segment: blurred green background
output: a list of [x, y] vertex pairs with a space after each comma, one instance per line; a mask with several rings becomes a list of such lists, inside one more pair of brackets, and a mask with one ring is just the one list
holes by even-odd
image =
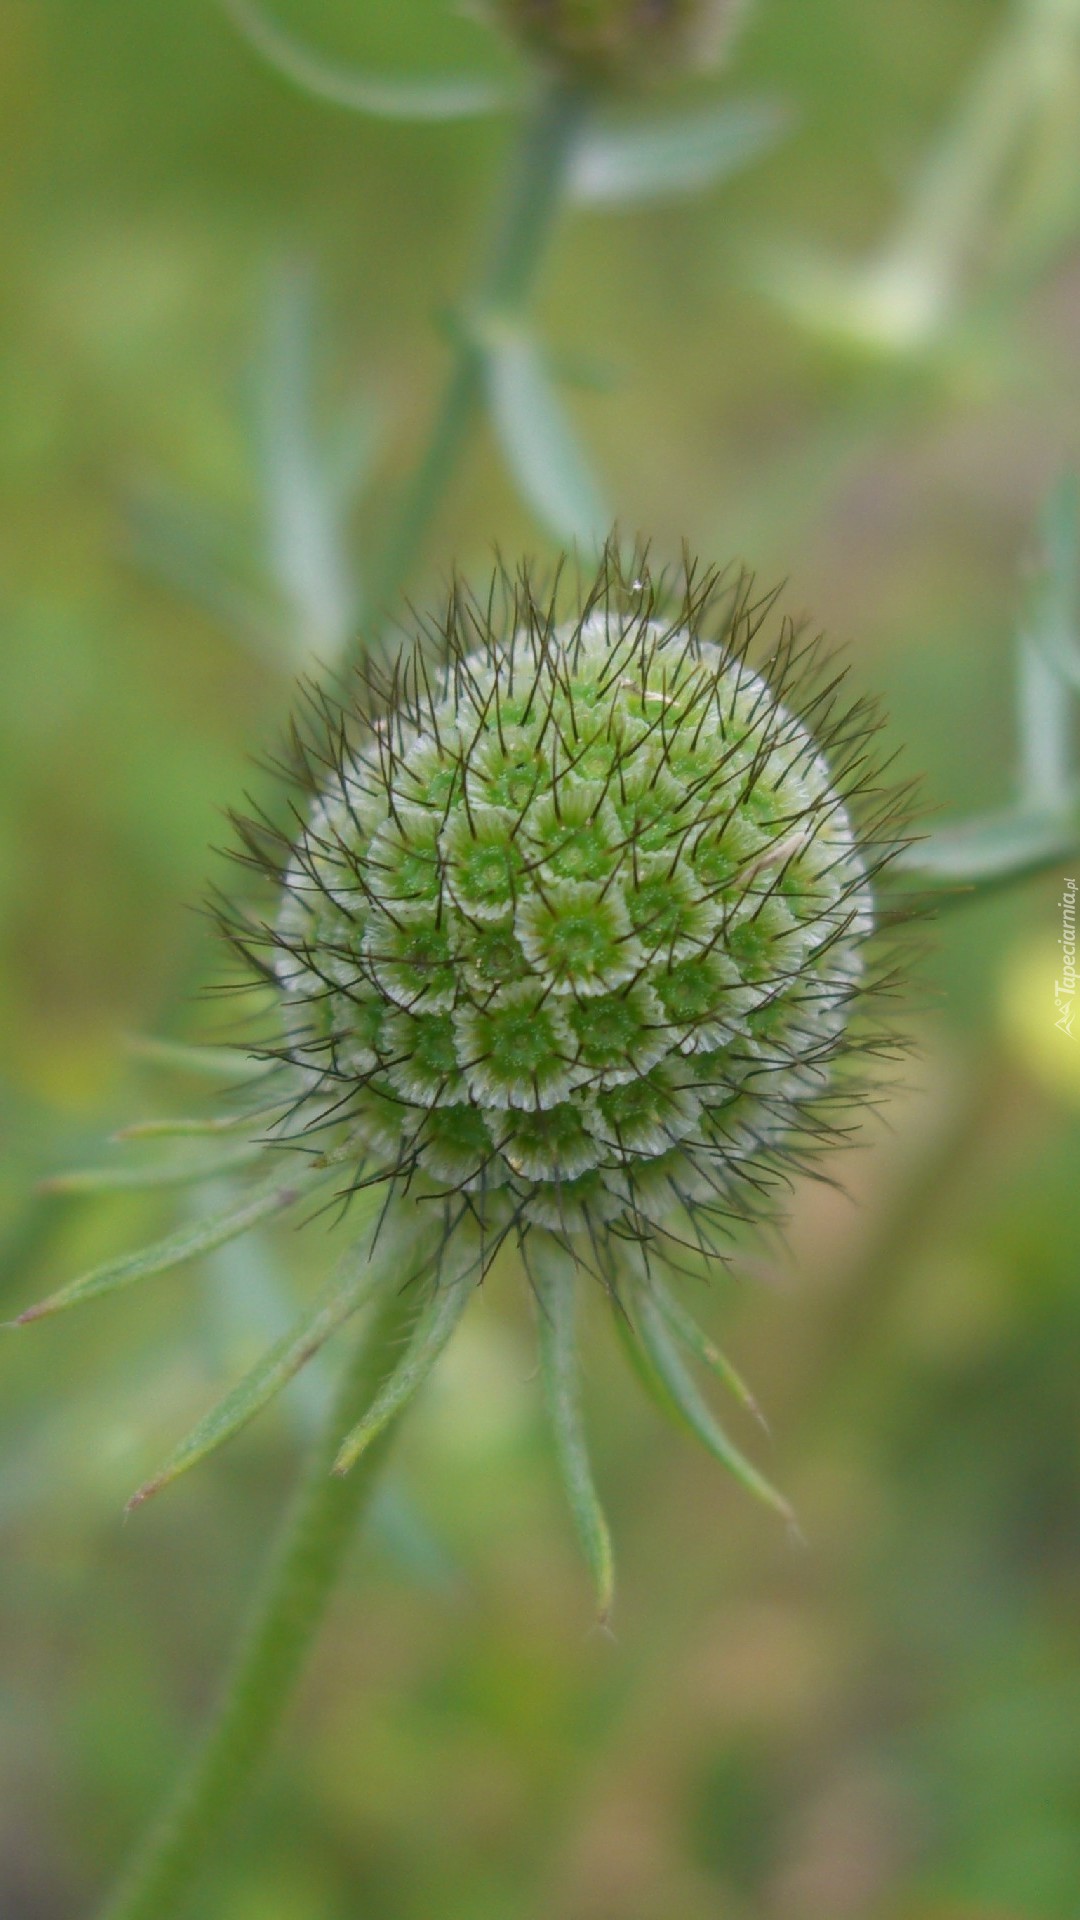
[[[801, 1550], [640, 1399], [598, 1306], [588, 1336], [590, 1427], [622, 1569], [614, 1641], [589, 1630], [589, 1596], [545, 1447], [525, 1301], [489, 1286], [414, 1418], [258, 1795], [194, 1910], [221, 1920], [1073, 1920], [1080, 1911], [1080, 1460], [1075, 1356], [1080, 1335], [1080, 1070], [1077, 1044], [1052, 1030], [1060, 873], [944, 918], [911, 1015], [918, 1055], [842, 1173], [848, 1192], [799, 1190], [787, 1235], [716, 1286], [710, 1317], [770, 1415], [774, 1438], [739, 1434], [795, 1501], [808, 1542]], [[0, 462], [4, 656], [0, 723], [1, 1312], [176, 1217], [156, 1201], [63, 1202], [34, 1194], [41, 1173], [101, 1154], [110, 1129], [188, 1097], [123, 1054], [125, 1032], [206, 1033], [222, 1016], [196, 999], [216, 960], [200, 902], [225, 825], [286, 716], [299, 664], [267, 558], [266, 389], [288, 300], [314, 298], [318, 421], [336, 459], [371, 471], [346, 532], [358, 582], [419, 443], [447, 350], [437, 326], [465, 279], [508, 136], [506, 126], [386, 127], [309, 102], [257, 64], [208, 0], [168, 8], [120, 0], [1, 0], [0, 193], [5, 227]], [[750, 563], [852, 650], [858, 684], [885, 693], [904, 760], [943, 815], [1006, 799], [1014, 765], [1012, 651], [1038, 504], [1080, 445], [1080, 141], [1060, 101], [964, 267], [969, 293], [947, 335], [920, 354], [887, 355], [800, 324], [763, 291], [759, 262], [811, 244], [854, 256], [882, 240], [918, 160], [1006, 11], [989, 0], [762, 0], [724, 86], [791, 104], [789, 135], [762, 164], [698, 199], [614, 217], [580, 213], [561, 228], [538, 307], [547, 338], [569, 364], [603, 372], [568, 398], [626, 528]], [[122, 1501], [287, 1310], [329, 1252], [320, 1230], [225, 1250], [202, 1266], [4, 1344], [1, 1440], [0, 1912], [9, 1920], [83, 1915], [150, 1813], [206, 1706], [325, 1386], [313, 1376], [231, 1448], [125, 1528]], [[331, 53], [376, 67], [498, 67], [484, 30], [433, 1], [279, 0], [278, 15]], [[542, 542], [481, 430], [412, 591]]]

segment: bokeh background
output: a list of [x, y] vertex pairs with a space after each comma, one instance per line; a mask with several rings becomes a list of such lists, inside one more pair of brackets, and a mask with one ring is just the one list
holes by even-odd
[[[545, 1446], [526, 1304], [510, 1286], [485, 1291], [410, 1425], [260, 1790], [194, 1910], [218, 1920], [1009, 1920], [1074, 1920], [1080, 1909], [1079, 1045], [1052, 1031], [1060, 872], [944, 914], [909, 1017], [918, 1052], [843, 1174], [847, 1191], [798, 1190], [787, 1236], [717, 1280], [707, 1313], [771, 1416], [772, 1440], [731, 1425], [795, 1501], [808, 1543], [802, 1550], [641, 1400], [598, 1306], [588, 1333], [590, 1430], [621, 1557], [615, 1639], [589, 1631], [589, 1596]], [[304, 99], [259, 65], [210, 2], [159, 8], [128, 0], [4, 0], [0, 7], [0, 181], [5, 269], [0, 457], [4, 656], [0, 720], [1, 1313], [177, 1216], [170, 1200], [61, 1201], [35, 1192], [42, 1173], [107, 1154], [101, 1140], [122, 1121], [181, 1105], [191, 1093], [125, 1054], [123, 1035], [212, 1033], [213, 936], [197, 910], [235, 804], [288, 712], [293, 675], [343, 617], [422, 432], [447, 349], [438, 324], [463, 282], [506, 144], [506, 126], [382, 127]], [[868, 349], [781, 310], [760, 267], [812, 247], [865, 255], [895, 224], [911, 174], [1008, 9], [996, 0], [762, 0], [724, 87], [790, 103], [790, 131], [762, 163], [697, 200], [563, 224], [538, 303], [545, 333], [579, 381], [567, 400], [625, 526], [751, 564], [851, 648], [858, 684], [886, 694], [895, 741], [941, 819], [1007, 798], [1015, 762], [1013, 652], [1038, 507], [1080, 442], [1080, 197], [1075, 75], [1062, 83], [968, 258], [952, 323], [917, 353]], [[149, 1815], [205, 1709], [326, 1386], [313, 1374], [224, 1454], [125, 1526], [122, 1501], [307, 1288], [328, 1252], [320, 1233], [251, 1242], [94, 1309], [4, 1340], [0, 1408], [0, 1909], [7, 1920], [82, 1916]], [[283, 581], [266, 453], [309, 348], [320, 444], [355, 498], [322, 615]], [[279, 0], [278, 16], [334, 55], [379, 67], [500, 66], [484, 29], [433, 1]], [[542, 540], [481, 430], [412, 589]]]

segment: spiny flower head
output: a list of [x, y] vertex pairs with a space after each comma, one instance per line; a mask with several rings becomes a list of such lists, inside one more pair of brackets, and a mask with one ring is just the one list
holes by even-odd
[[533, 54], [574, 77], [607, 83], [650, 78], [657, 67], [670, 68], [712, 56], [732, 32], [745, 0], [494, 0], [497, 13], [507, 30]]
[[338, 714], [331, 751], [304, 755], [317, 798], [289, 850], [248, 835], [281, 879], [281, 905], [260, 936], [237, 935], [281, 992], [285, 1034], [278, 1056], [300, 1076], [292, 1124], [328, 1133], [360, 1183], [374, 1176], [433, 1204], [454, 1202], [493, 1240], [535, 1229], [588, 1238], [609, 1273], [612, 1237], [657, 1245], [675, 1213], [702, 1228], [757, 1207], [787, 1157], [828, 1136], [837, 1069], [868, 982], [865, 948], [875, 926], [871, 877], [888, 848], [855, 824], [851, 805], [866, 794], [869, 715], [843, 705], [817, 645], [780, 624], [767, 660], [753, 667], [748, 653], [773, 604], [713, 574], [654, 581], [644, 561], [626, 573], [610, 551], [578, 610], [560, 618], [560, 589], [540, 599], [529, 575], [497, 579], [483, 603], [455, 586], [444, 623], [385, 683], [369, 680], [365, 710]]
[[[660, 1397], [747, 1486], [786, 1515], [787, 1504], [729, 1439], [696, 1384], [689, 1361], [707, 1366], [752, 1409], [745, 1385], [686, 1310], [668, 1277], [722, 1259], [735, 1224], [774, 1218], [784, 1182], [846, 1136], [849, 1118], [874, 1092], [866, 1063], [895, 1044], [875, 1009], [895, 978], [875, 925], [877, 878], [897, 848], [904, 794], [882, 783], [873, 707], [846, 697], [843, 670], [746, 578], [696, 568], [654, 574], [643, 551], [623, 562], [613, 541], [591, 580], [498, 571], [481, 597], [455, 582], [442, 618], [421, 624], [392, 670], [360, 674], [338, 702], [313, 694], [290, 756], [291, 816], [239, 821], [243, 858], [261, 875], [265, 904], [219, 910], [235, 950], [268, 990], [272, 1030], [224, 1063], [234, 1082], [244, 1060], [253, 1096], [212, 1120], [150, 1124], [154, 1133], [248, 1129], [249, 1143], [120, 1184], [196, 1179], [257, 1162], [256, 1183], [225, 1211], [83, 1277], [20, 1316], [27, 1321], [180, 1264], [330, 1185], [354, 1224], [352, 1243], [316, 1303], [197, 1426], [134, 1501], [159, 1490], [245, 1424], [367, 1299], [410, 1284], [419, 1303], [410, 1341], [367, 1414], [342, 1442], [336, 1469], [345, 1472], [427, 1378], [473, 1291], [502, 1248], [520, 1260], [537, 1299], [542, 1380], [567, 1493], [606, 1615], [611, 1599], [611, 1552], [583, 1441], [574, 1321], [581, 1274], [600, 1278], [638, 1368]], [[63, 1181], [70, 1189], [117, 1183], [98, 1170]]]

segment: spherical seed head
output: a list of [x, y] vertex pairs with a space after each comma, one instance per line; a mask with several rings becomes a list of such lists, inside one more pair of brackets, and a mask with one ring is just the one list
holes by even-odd
[[714, 56], [732, 33], [745, 0], [496, 0], [498, 15], [509, 32], [532, 54], [571, 75], [607, 83], [650, 79], [659, 68], [679, 67]]
[[357, 707], [331, 715], [333, 741], [306, 754], [315, 797], [298, 840], [279, 861], [280, 908], [263, 935], [285, 1016], [280, 1056], [299, 1079], [296, 1114], [364, 1178], [396, 1180], [418, 1198], [454, 1195], [495, 1235], [532, 1228], [653, 1239], [674, 1213], [697, 1223], [751, 1212], [779, 1169], [836, 1132], [828, 1117], [872, 981], [866, 958], [875, 920], [871, 876], [892, 849], [891, 805], [868, 771], [866, 706], [847, 707], [819, 646], [782, 623], [764, 643], [775, 600], [716, 574], [653, 578], [642, 556], [625, 570], [612, 549], [568, 616], [563, 585], [542, 601], [529, 574], [498, 576], [482, 602], [455, 587], [445, 622]]

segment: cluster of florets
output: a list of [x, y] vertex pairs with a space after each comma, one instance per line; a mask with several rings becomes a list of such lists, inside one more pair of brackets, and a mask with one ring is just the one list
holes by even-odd
[[567, 72], [593, 80], [648, 79], [657, 69], [714, 57], [731, 32], [745, 0], [493, 0], [503, 25], [532, 53]]
[[483, 605], [455, 587], [445, 625], [420, 639], [386, 684], [368, 684], [363, 709], [335, 712], [333, 742], [304, 756], [315, 797], [298, 840], [270, 858], [284, 889], [276, 919], [243, 943], [280, 990], [286, 1033], [277, 1053], [298, 1079], [290, 1131], [322, 1132], [357, 1184], [381, 1178], [429, 1199], [458, 1194], [484, 1229], [658, 1235], [673, 1215], [718, 1221], [749, 1212], [786, 1164], [832, 1134], [837, 1060], [856, 1051], [850, 1025], [869, 984], [863, 950], [875, 927], [870, 874], [891, 849], [883, 810], [856, 829], [851, 804], [869, 791], [866, 709], [844, 707], [818, 647], [784, 623], [759, 666], [748, 658], [773, 600], [754, 603], [748, 585], [685, 571], [676, 589], [608, 556], [577, 614], [560, 619], [558, 590], [541, 602], [528, 576], [498, 579]]

